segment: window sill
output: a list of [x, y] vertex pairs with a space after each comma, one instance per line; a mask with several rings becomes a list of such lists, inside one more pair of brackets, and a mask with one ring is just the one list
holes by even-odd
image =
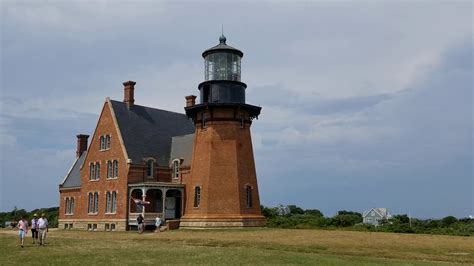
[[93, 182], [97, 182], [101, 180], [99, 179], [91, 179], [88, 181]]
[[65, 216], [73, 216], [75, 214], [73, 213], [67, 213], [69, 214], [65, 214]]
[[118, 178], [119, 177], [115, 177], [113, 178], [107, 178], [108, 181], [111, 180], [109, 181], [113, 180], [117, 180]]
[[118, 213], [115, 212], [113, 213], [105, 213], [105, 215], [116, 215]]
[[98, 215], [98, 211], [97, 213], [88, 213], [89, 216], [97, 216]]

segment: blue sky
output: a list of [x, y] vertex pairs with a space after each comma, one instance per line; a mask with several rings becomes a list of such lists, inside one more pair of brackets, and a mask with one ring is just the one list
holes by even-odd
[[373, 207], [386, 207], [393, 213], [408, 213], [418, 218], [474, 215], [473, 152], [473, 52], [472, 1], [414, 1], [259, 2], [255, 3], [230, 1], [218, 2], [82, 1], [3, 1], [1, 7], [0, 181], [0, 211], [11, 210], [14, 206], [29, 209], [59, 205], [58, 186], [75, 158], [75, 134], [80, 133], [92, 134], [105, 98], [123, 99], [122, 81], [137, 81], [135, 96], [136, 104], [183, 112], [184, 96], [198, 93], [197, 86], [203, 79], [202, 51], [217, 44], [223, 23], [228, 44], [243, 50], [242, 79], [248, 85], [246, 101], [263, 107], [262, 114], [251, 127], [261, 199], [263, 205], [291, 204], [318, 209], [330, 216], [343, 209], [361, 211]]

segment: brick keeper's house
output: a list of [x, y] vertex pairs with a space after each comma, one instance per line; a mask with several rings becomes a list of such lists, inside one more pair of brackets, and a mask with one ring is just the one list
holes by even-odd
[[157, 216], [164, 218], [170, 227], [184, 227], [191, 228], [265, 226], [265, 220], [261, 213], [250, 129], [253, 119], [258, 117], [262, 108], [245, 103], [246, 84], [241, 82], [241, 64], [242, 52], [226, 44], [226, 38], [221, 35], [219, 44], [203, 52], [205, 64], [205, 81], [199, 84], [200, 102], [195, 102], [196, 96], [186, 96], [185, 114], [178, 113], [137, 105], [134, 98], [135, 81], [124, 82], [124, 101], [117, 101], [106, 98], [94, 132], [88, 146], [89, 135], [77, 134], [77, 151], [75, 161], [59, 187], [60, 197], [59, 227], [66, 229], [101, 230], [129, 230], [137, 225], [136, 219], [139, 214], [143, 214], [147, 225], [152, 225]]

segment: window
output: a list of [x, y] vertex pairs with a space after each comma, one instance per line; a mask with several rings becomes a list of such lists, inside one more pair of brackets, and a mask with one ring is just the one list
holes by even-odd
[[113, 178], [112, 163], [111, 161], [107, 161], [107, 177], [108, 179]]
[[253, 206], [252, 193], [252, 187], [249, 185], [247, 185], [246, 188], [246, 194], [247, 204], [247, 208], [251, 208]]
[[100, 150], [104, 150], [105, 148], [105, 141], [104, 136], [100, 136]]
[[93, 209], [93, 195], [94, 194], [90, 193], [88, 195], [88, 213], [92, 213], [94, 212]]
[[88, 224], [87, 228], [89, 229], [87, 230], [92, 230], [92, 224]]
[[94, 213], [98, 213], [98, 202], [99, 198], [98, 196], [98, 192], [95, 192], [94, 195]]
[[65, 200], [65, 214], [73, 214], [74, 212], [74, 198], [67, 197]]
[[106, 192], [106, 213], [115, 213], [116, 211], [117, 194], [114, 190], [113, 192]]
[[119, 161], [115, 160], [113, 162], [113, 177], [116, 178], [118, 177], [118, 162]]
[[106, 149], [110, 149], [110, 135], [106, 135], [105, 140], [105, 147]]
[[94, 180], [95, 178], [95, 167], [93, 163], [90, 163], [90, 167], [89, 180]]
[[244, 114], [241, 113], [240, 116], [240, 128], [245, 128], [245, 119]]
[[73, 223], [70, 223], [69, 225], [69, 229], [73, 229]]
[[173, 162], [173, 178], [178, 179], [180, 175], [180, 168], [179, 170], [180, 165], [180, 161], [179, 159], [175, 159]]
[[110, 224], [110, 229], [111, 231], [115, 231], [115, 224]]
[[201, 189], [200, 187], [195, 187], [194, 196], [194, 207], [199, 207], [200, 205]]
[[64, 229], [68, 229], [68, 224], [64, 224]]
[[97, 224], [93, 224], [92, 230], [96, 231], [97, 229]]
[[65, 214], [69, 214], [69, 198], [66, 198], [65, 203]]
[[105, 226], [105, 230], [108, 231], [110, 227], [108, 223], [106, 223]]
[[202, 128], [204, 129], [207, 128], [207, 120], [206, 113], [201, 113]]
[[95, 166], [95, 180], [99, 180], [100, 178], [100, 163], [97, 162]]
[[115, 191], [113, 192], [112, 193], [112, 200], [111, 209], [111, 213], [116, 213], [117, 199], [117, 192]]
[[110, 205], [111, 197], [110, 192], [106, 192], [106, 209], [105, 207], [106, 212], [105, 210], [106, 213], [110, 213], [111, 203]]
[[151, 159], [150, 158], [147, 162], [147, 177], [153, 177], [153, 160]]

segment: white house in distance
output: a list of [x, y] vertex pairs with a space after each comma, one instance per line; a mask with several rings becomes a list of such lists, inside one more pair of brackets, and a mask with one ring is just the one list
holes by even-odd
[[372, 208], [363, 212], [363, 223], [366, 224], [370, 224], [378, 227], [380, 219], [381, 220], [387, 220], [391, 218], [392, 217], [391, 215], [386, 208]]

